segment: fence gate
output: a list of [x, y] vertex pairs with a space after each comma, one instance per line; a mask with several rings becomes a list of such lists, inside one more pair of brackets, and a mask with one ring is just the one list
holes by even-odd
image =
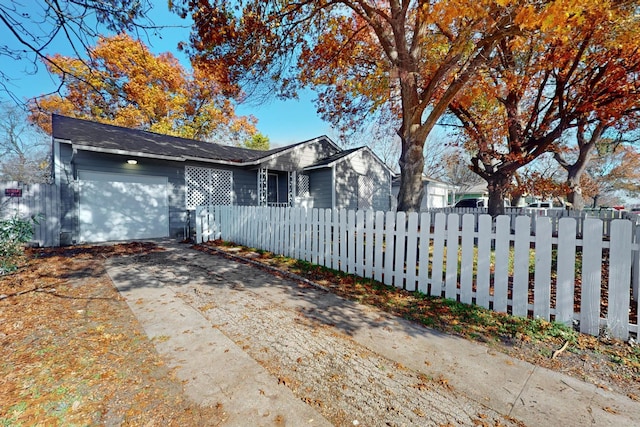
[[11, 181], [9, 182], [0, 182], [0, 219], [7, 219], [17, 215], [22, 218], [36, 217], [39, 223], [34, 226], [34, 235], [31, 243], [45, 247], [60, 246], [60, 210], [57, 186], [53, 184], [27, 184]]

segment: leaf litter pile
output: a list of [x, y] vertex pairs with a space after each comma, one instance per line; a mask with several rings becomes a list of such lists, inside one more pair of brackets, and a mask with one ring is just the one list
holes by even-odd
[[223, 420], [223, 409], [219, 407], [204, 408], [187, 401], [183, 394], [183, 386], [164, 364], [126, 304], [109, 279], [104, 268], [104, 260], [114, 256], [129, 256], [161, 250], [153, 244], [130, 243], [122, 245], [29, 250], [27, 260], [15, 274], [0, 277], [0, 341], [3, 347], [0, 362], [0, 425], [217, 425]]
[[484, 343], [492, 348], [522, 360], [578, 378], [606, 390], [612, 390], [622, 394], [634, 401], [640, 401], [640, 346], [634, 339], [627, 342], [613, 339], [605, 335], [598, 337], [583, 334], [563, 325], [538, 319], [528, 319], [490, 311], [474, 305], [468, 305], [449, 300], [409, 292], [371, 280], [340, 272], [324, 267], [223, 241], [218, 240], [195, 246], [204, 252], [214, 251], [246, 259], [252, 262], [287, 272], [319, 284], [330, 291], [346, 298], [377, 307], [391, 313], [441, 331]]

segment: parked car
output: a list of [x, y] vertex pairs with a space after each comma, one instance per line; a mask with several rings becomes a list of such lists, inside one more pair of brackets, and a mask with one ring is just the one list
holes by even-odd
[[558, 210], [565, 210], [566, 206], [563, 202], [559, 201], [554, 201], [548, 200], [550, 201], [540, 201], [531, 203], [523, 209], [526, 211], [537, 211]]
[[454, 207], [459, 208], [482, 208], [487, 206], [487, 199], [485, 198], [468, 198], [458, 201], [454, 206]]

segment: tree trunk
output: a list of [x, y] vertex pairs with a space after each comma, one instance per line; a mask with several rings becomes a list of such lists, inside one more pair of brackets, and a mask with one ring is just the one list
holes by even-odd
[[489, 195], [488, 206], [488, 213], [493, 217], [504, 214], [504, 199], [512, 177], [511, 175], [497, 174], [487, 178]]
[[555, 152], [554, 156], [562, 168], [567, 171], [567, 179], [566, 183], [569, 189], [567, 199], [570, 204], [570, 209], [575, 210], [580, 210], [584, 209], [584, 200], [580, 183], [580, 179], [593, 155], [594, 148], [602, 135], [606, 127], [603, 122], [599, 122], [588, 139], [585, 133], [586, 123], [583, 121], [577, 129], [576, 133], [577, 145], [579, 149], [578, 156], [573, 164], [568, 163], [559, 152]]
[[408, 138], [402, 141], [403, 148], [401, 157], [399, 162], [400, 166], [401, 174], [400, 186], [398, 196], [398, 211], [413, 212], [419, 212], [424, 191], [422, 179], [422, 175], [424, 167], [423, 144], [417, 141]]
[[511, 206], [515, 207], [519, 205], [521, 200], [522, 200], [523, 195], [521, 193], [514, 194], [512, 194], [511, 205]]
[[582, 170], [579, 170], [579, 175], [575, 177], [576, 173], [572, 170], [569, 171], [567, 182], [569, 189], [567, 196], [568, 201], [570, 204], [570, 209], [575, 210], [584, 210], [584, 199], [582, 195], [582, 190], [580, 184], [580, 175], [582, 174]]
[[419, 212], [424, 191], [423, 187], [422, 176], [424, 169], [424, 145], [427, 137], [435, 122], [427, 119], [428, 123], [422, 124], [422, 113], [424, 109], [421, 105], [415, 75], [412, 71], [412, 65], [405, 68], [399, 70], [399, 80], [401, 93], [402, 113], [402, 124], [398, 132], [402, 142], [402, 149], [399, 164], [401, 172], [401, 178], [398, 196], [398, 211], [413, 212]]

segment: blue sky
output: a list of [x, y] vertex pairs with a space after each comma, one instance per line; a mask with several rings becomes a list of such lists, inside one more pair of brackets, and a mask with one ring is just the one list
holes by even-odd
[[[312, 101], [315, 96], [313, 92], [302, 92], [299, 100], [280, 101], [275, 99], [267, 104], [257, 105], [248, 103], [237, 107], [237, 115], [252, 115], [258, 118], [258, 130], [269, 137], [272, 146], [285, 145], [316, 137], [325, 134], [331, 136], [331, 127], [319, 118]], [[4, 56], [2, 56], [2, 71], [13, 79], [8, 85], [14, 95], [21, 99], [26, 99], [56, 90], [58, 81], [49, 77], [44, 66], [39, 64], [37, 72], [33, 74], [34, 68], [32, 60], [14, 61]], [[142, 37], [153, 53], [171, 52], [188, 67], [187, 56], [177, 50], [178, 41], [188, 41], [189, 31], [188, 24], [177, 16], [168, 12], [166, 2], [156, 2], [150, 16], [156, 25], [168, 25], [161, 32], [161, 38], [150, 34], [148, 39]], [[45, 53], [50, 54], [58, 53], [71, 56], [73, 52], [64, 38], [60, 37]], [[0, 24], [0, 41], [14, 40], [6, 27]], [[9, 99], [6, 93], [0, 92], [0, 101], [5, 101]]]

